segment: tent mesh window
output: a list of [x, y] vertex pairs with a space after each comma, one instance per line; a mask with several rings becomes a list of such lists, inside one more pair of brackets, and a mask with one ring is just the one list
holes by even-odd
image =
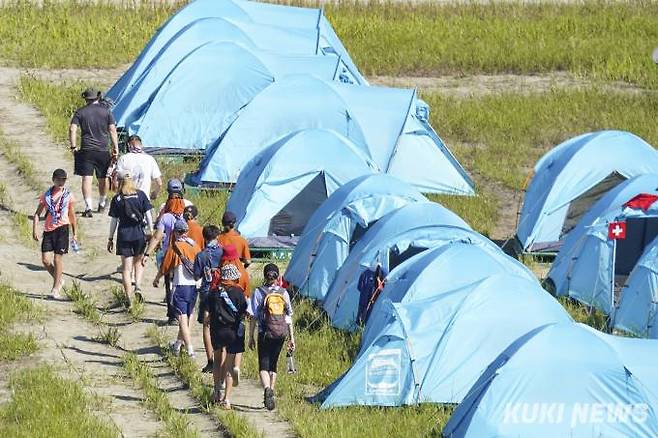
[[617, 172], [613, 172], [586, 192], [572, 201], [567, 212], [561, 232], [560, 239], [575, 227], [583, 215], [602, 197], [610, 190], [627, 179]]
[[426, 247], [421, 247], [409, 246], [406, 250], [400, 253], [397, 247], [392, 248], [389, 252], [389, 262], [388, 271], [391, 272], [394, 268], [398, 266], [410, 258], [428, 249]]
[[268, 235], [275, 236], [297, 236], [301, 235], [306, 224], [312, 215], [327, 198], [327, 192], [324, 172], [320, 172], [303, 189], [270, 220]]
[[625, 283], [627, 278], [639, 260], [647, 245], [651, 243], [658, 234], [658, 218], [654, 217], [647, 217], [643, 218], [626, 218], [626, 239], [616, 240], [615, 259], [615, 304], [617, 304], [620, 297], [621, 290]]

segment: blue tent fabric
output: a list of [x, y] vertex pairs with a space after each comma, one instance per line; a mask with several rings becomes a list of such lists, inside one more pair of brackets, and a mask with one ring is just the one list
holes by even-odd
[[279, 141], [267, 148], [250, 161], [245, 169], [241, 174], [228, 202], [227, 209], [237, 214], [237, 228], [246, 238], [255, 238], [269, 236], [270, 220], [313, 180], [320, 175], [326, 192], [322, 194], [324, 200], [339, 187], [357, 177], [378, 172], [378, 168], [358, 146], [336, 132], [318, 129], [299, 131]]
[[[363, 345], [352, 367], [340, 378], [317, 397], [323, 400], [322, 408], [351, 405], [368, 405], [391, 406], [410, 405], [423, 402], [456, 403], [461, 401], [486, 367], [508, 345], [520, 336], [535, 327], [549, 323], [570, 321], [570, 317], [559, 304], [535, 282], [503, 272], [455, 290], [442, 289], [433, 294], [431, 284], [426, 298], [394, 303], [387, 299], [371, 315], [368, 325], [386, 321], [372, 341]], [[435, 284], [440, 285], [441, 279], [436, 277]]]
[[599, 131], [575, 137], [555, 147], [541, 158], [534, 167], [534, 175], [526, 191], [516, 236], [525, 250], [532, 251], [554, 246], [560, 241], [563, 227], [571, 202], [591, 189], [614, 172], [627, 179], [643, 174], [658, 173], [658, 155], [652, 146], [633, 134], [621, 131]]
[[283, 76], [302, 72], [332, 80], [337, 70], [336, 58], [317, 56], [282, 56], [267, 52], [252, 51], [233, 43], [219, 42], [203, 45], [182, 59], [163, 79], [157, 78], [147, 84], [143, 82], [124, 98], [128, 99], [133, 94], [152, 88], [153, 92], [137, 101], [138, 106], [129, 116], [128, 133], [139, 135], [146, 146], [170, 149], [197, 150], [206, 148], [218, 140], [236, 118], [240, 110], [278, 78]]
[[630, 275], [622, 291], [619, 307], [614, 314], [614, 328], [631, 334], [635, 336], [658, 339], [658, 238], [655, 238], [646, 248]]
[[[123, 93], [131, 88], [147, 66], [153, 61], [167, 44], [188, 26], [197, 20], [207, 18], [221, 18], [237, 22], [268, 26], [274, 26], [316, 36], [317, 41], [315, 53], [339, 57], [346, 70], [343, 74], [362, 86], [368, 83], [359, 72], [320, 9], [302, 8], [239, 0], [194, 0], [170, 18], [149, 41], [132, 66], [107, 93], [108, 97], [116, 101], [122, 97]], [[278, 47], [278, 50], [287, 50], [289, 41], [285, 40]], [[251, 32], [249, 37], [254, 40], [256, 32]]]
[[580, 438], [601, 437], [658, 436], [658, 424], [656, 400], [641, 381], [625, 366], [623, 359], [614, 348], [589, 330], [574, 323], [558, 323], [539, 327], [518, 338], [490, 364], [455, 411], [443, 430], [445, 437], [569, 437]]
[[482, 281], [492, 276], [503, 273], [520, 277], [528, 282], [535, 283], [535, 290], [540, 286], [534, 274], [521, 263], [505, 254], [489, 241], [473, 239], [472, 243], [460, 240], [427, 250], [410, 258], [395, 268], [386, 278], [385, 286], [371, 313], [376, 316], [366, 324], [361, 340], [362, 348], [373, 342], [388, 323], [383, 309], [385, 300], [389, 300], [394, 303], [420, 301], [428, 299], [451, 290], [459, 289]]
[[658, 205], [654, 205], [647, 211], [622, 207], [625, 203], [638, 194], [643, 193], [658, 194], [658, 175], [643, 175], [628, 180], [620, 184], [605, 195], [582, 217], [578, 223], [567, 235], [560, 250], [547, 276], [554, 282], [556, 295], [569, 296], [587, 305], [594, 306], [609, 315], [614, 315], [615, 304], [613, 299], [615, 241], [608, 238], [608, 223], [629, 218], [655, 217], [658, 213]]
[[234, 182], [247, 161], [265, 147], [292, 132], [303, 129], [320, 128], [335, 130], [356, 143], [366, 146], [372, 158], [383, 171], [410, 183], [423, 192], [462, 194], [473, 194], [473, 182], [424, 119], [427, 105], [418, 100], [414, 90], [356, 86], [309, 76], [287, 76], [264, 90], [243, 110], [222, 139], [208, 150], [194, 180], [198, 183], [229, 183]]
[[323, 307], [335, 327], [354, 331], [359, 297], [356, 285], [362, 270], [375, 267], [378, 263], [389, 272], [393, 269], [391, 257], [395, 257], [401, 262], [420, 251], [456, 240], [475, 241], [483, 241], [488, 240], [472, 231], [468, 225], [454, 213], [439, 204], [431, 202], [416, 202], [402, 207], [385, 216], [370, 228], [352, 249], [345, 261], [338, 271], [325, 297]]
[[392, 211], [412, 202], [427, 202], [426, 198], [419, 192], [408, 184], [392, 176], [385, 174], [373, 174], [356, 178], [335, 191], [311, 217], [296, 247], [284, 276], [287, 281], [299, 288], [302, 295], [319, 300], [323, 299], [336, 272], [344, 262], [351, 248], [356, 241], [354, 234], [357, 229], [365, 230], [370, 225]]
[[[204, 18], [192, 22], [172, 38], [146, 66], [146, 60], [138, 61], [132, 68], [135, 78], [122, 93], [114, 98], [113, 114], [118, 126], [127, 126], [140, 116], [150, 98], [162, 84], [172, 70], [192, 53], [201, 47], [213, 43], [231, 43], [239, 45], [250, 51], [275, 51], [279, 47], [286, 47], [285, 53], [278, 53], [285, 56], [315, 55], [318, 35], [307, 35], [299, 31], [282, 29], [277, 27], [230, 21], [219, 18]], [[230, 65], [231, 57], [225, 57], [224, 62]], [[222, 56], [221, 52], [214, 55], [218, 57]]]

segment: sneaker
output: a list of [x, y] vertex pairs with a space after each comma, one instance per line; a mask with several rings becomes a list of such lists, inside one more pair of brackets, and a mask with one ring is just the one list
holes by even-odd
[[229, 400], [228, 400], [225, 399], [220, 402], [220, 408], [224, 410], [230, 410], [232, 409]]
[[196, 356], [196, 354], [193, 348], [194, 347], [188, 347], [186, 351], [189, 358], [195, 358]]
[[54, 300], [60, 300], [62, 299], [62, 295], [60, 294], [60, 290], [56, 288], [53, 288], [51, 291], [51, 298]]
[[104, 205], [99, 204], [97, 209], [97, 213], [104, 213], [106, 208], [106, 206]]
[[167, 322], [167, 325], [172, 326], [177, 326], [178, 324], [178, 319], [173, 317], [170, 317]]
[[221, 389], [215, 388], [212, 395], [212, 402], [215, 403], [220, 403], [222, 399]]
[[240, 368], [235, 367], [231, 370], [231, 374], [233, 379], [233, 386], [238, 386], [240, 381]]
[[274, 391], [270, 388], [265, 388], [264, 393], [264, 406], [265, 406], [267, 410], [271, 411], [275, 409], [275, 402]]
[[210, 360], [211, 361], [208, 361], [206, 366], [200, 371], [203, 373], [213, 373], [214, 361]]
[[87, 218], [91, 218], [93, 217], [92, 210], [90, 209], [86, 209], [82, 214], [81, 216]]
[[180, 355], [181, 348], [183, 344], [181, 341], [178, 340], [170, 342], [169, 346], [172, 352], [173, 353], [177, 356]]
[[139, 303], [144, 303], [144, 298], [142, 294], [140, 289], [135, 289], [134, 293], [135, 297], [135, 301]]

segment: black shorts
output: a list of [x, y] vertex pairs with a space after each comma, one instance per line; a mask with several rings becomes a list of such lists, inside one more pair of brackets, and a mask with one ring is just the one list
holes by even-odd
[[213, 350], [218, 351], [225, 347], [228, 354], [232, 354], [243, 353], [245, 350], [245, 340], [244, 336], [238, 336], [236, 329], [230, 327], [215, 329], [211, 325], [211, 341]]
[[69, 245], [69, 225], [65, 225], [57, 228], [52, 231], [43, 233], [41, 248], [42, 253], [53, 252], [56, 254], [64, 254], [68, 253]]
[[111, 155], [108, 151], [90, 150], [80, 150], [75, 152], [74, 157], [74, 174], [80, 176], [93, 176], [95, 172], [96, 178], [106, 178], [111, 161]]
[[119, 240], [117, 241], [116, 254], [122, 256], [131, 257], [145, 254], [144, 253], [146, 248], [146, 242], [144, 238], [139, 240], [131, 241], [123, 241]]
[[286, 338], [276, 339], [266, 338], [263, 333], [258, 333], [258, 343], [257, 347], [258, 351], [258, 355], [259, 371], [277, 372], [277, 364], [285, 339]]
[[204, 324], [204, 315], [207, 310], [208, 312], [208, 303], [207, 303], [210, 292], [205, 290], [205, 292], [200, 290], [199, 293], [199, 298], [198, 315], [197, 320], [199, 324]]

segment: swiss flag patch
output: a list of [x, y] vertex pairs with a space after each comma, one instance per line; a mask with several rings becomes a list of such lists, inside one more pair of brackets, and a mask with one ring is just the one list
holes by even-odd
[[608, 230], [608, 239], [613, 240], [625, 239], [626, 235], [626, 222], [620, 221], [616, 221], [618, 222], [613, 222], [609, 223]]

